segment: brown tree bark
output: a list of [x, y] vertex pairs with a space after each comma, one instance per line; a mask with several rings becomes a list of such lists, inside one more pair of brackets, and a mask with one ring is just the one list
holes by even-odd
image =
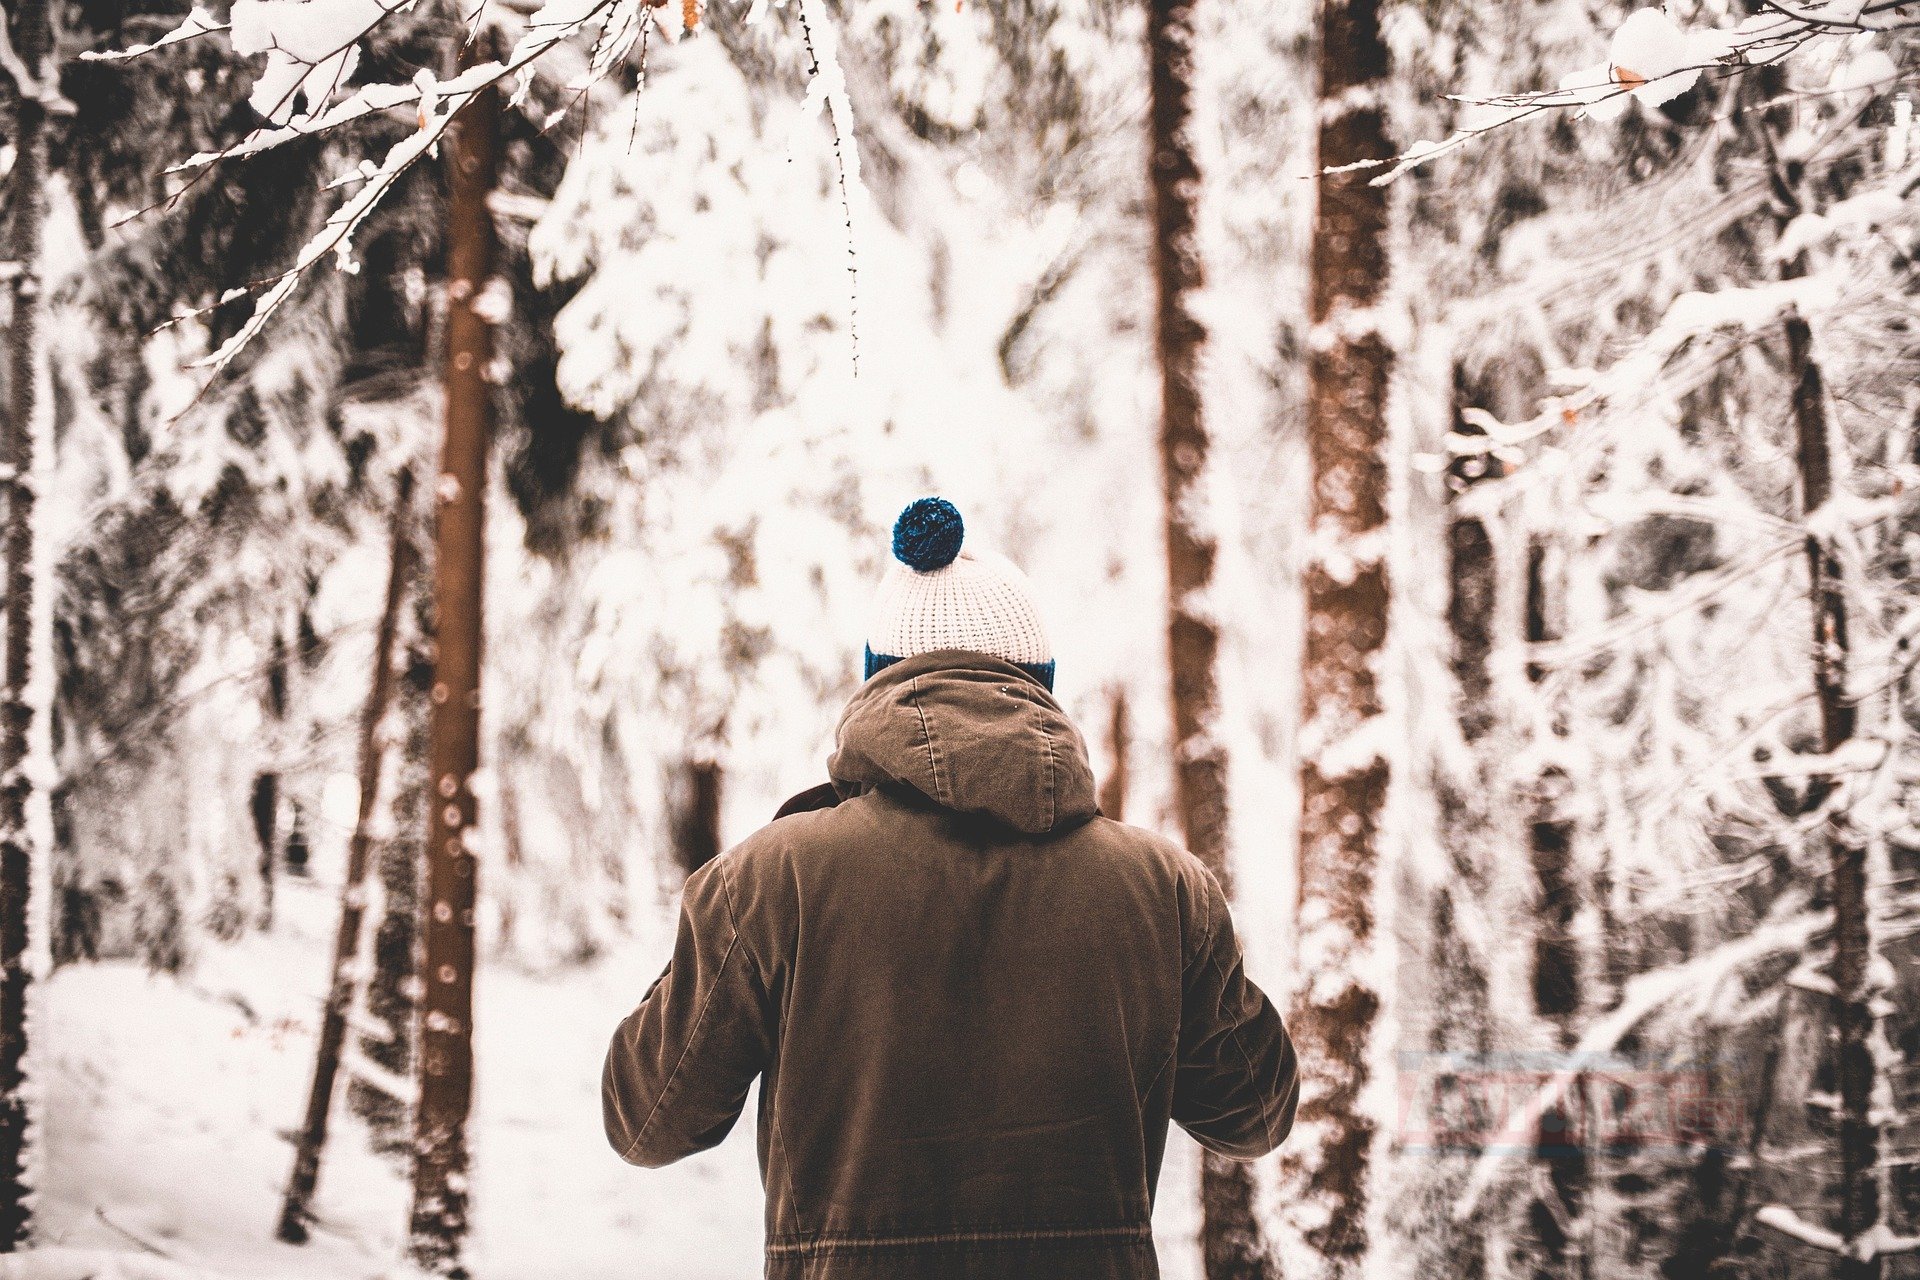
[[[1191, 139], [1194, 25], [1193, 0], [1151, 0], [1148, 10], [1150, 81], [1149, 175], [1153, 201], [1158, 354], [1162, 377], [1161, 438], [1169, 592], [1169, 651], [1176, 800], [1187, 845], [1232, 892], [1227, 857], [1227, 758], [1214, 730], [1220, 709], [1215, 675], [1219, 635], [1205, 598], [1212, 585], [1217, 547], [1213, 531], [1196, 518], [1210, 443], [1199, 387], [1200, 356], [1207, 335], [1191, 304], [1205, 280], [1195, 233], [1200, 174]], [[1249, 1167], [1206, 1152], [1202, 1157], [1202, 1248], [1208, 1280], [1263, 1280], [1274, 1273], [1253, 1212], [1253, 1184]]]
[[1115, 686], [1109, 696], [1108, 750], [1110, 762], [1109, 771], [1099, 784], [1098, 805], [1102, 815], [1116, 821], [1124, 821], [1129, 787], [1129, 759], [1131, 748], [1130, 716], [1125, 686]]
[[[26, 1165], [29, 1118], [24, 1096], [33, 850], [28, 818], [33, 785], [27, 767], [35, 711], [30, 694], [34, 646], [35, 428], [41, 243], [45, 211], [46, 117], [42, 83], [15, 83], [15, 162], [6, 188], [10, 212], [5, 255], [13, 270], [7, 357], [6, 421], [0, 443], [6, 501], [4, 540], [4, 713], [0, 715], [0, 1252], [11, 1252], [28, 1242], [32, 1219]], [[38, 81], [47, 77], [51, 38], [46, 0], [22, 0], [10, 5], [10, 38], [21, 62]]]
[[724, 852], [720, 827], [724, 777], [722, 766], [714, 760], [691, 758], [676, 762], [669, 792], [668, 818], [669, 836], [676, 860], [685, 875], [690, 875]]
[[[449, 156], [447, 355], [445, 440], [438, 483], [434, 573], [435, 663], [429, 722], [429, 811], [420, 1032], [420, 1090], [416, 1112], [409, 1254], [429, 1274], [463, 1277], [462, 1251], [468, 1226], [468, 1152], [466, 1124], [472, 1103], [472, 1010], [477, 860], [468, 842], [476, 820], [472, 776], [478, 766], [486, 457], [493, 417], [493, 390], [487, 376], [493, 357], [492, 325], [475, 307], [494, 270], [496, 246], [487, 199], [498, 181], [500, 96], [490, 88], [475, 93], [452, 126]], [[462, 61], [490, 56], [489, 40], [470, 42]]]
[[365, 909], [366, 882], [372, 849], [371, 821], [378, 805], [383, 753], [379, 734], [386, 717], [394, 680], [394, 647], [411, 550], [407, 537], [413, 483], [410, 469], [398, 473], [391, 527], [390, 572], [376, 635], [370, 690], [361, 718], [358, 747], [358, 806], [342, 883], [342, 901], [308, 1104], [277, 1228], [278, 1238], [291, 1244], [305, 1243], [309, 1236], [312, 1197], [316, 1189], [333, 1096], [356, 982]]
[[[1298, 1116], [1308, 1140], [1287, 1165], [1295, 1181], [1301, 1238], [1327, 1276], [1356, 1275], [1367, 1253], [1375, 1122], [1362, 1108], [1381, 996], [1365, 976], [1375, 940], [1373, 908], [1389, 769], [1377, 723], [1383, 712], [1378, 673], [1387, 640], [1389, 604], [1385, 543], [1388, 484], [1386, 401], [1393, 358], [1378, 318], [1389, 272], [1387, 195], [1361, 169], [1319, 176], [1310, 252], [1308, 441], [1312, 485], [1307, 509], [1317, 553], [1306, 567], [1299, 883], [1303, 963], [1291, 1023], [1306, 1079]], [[1379, 0], [1322, 0], [1319, 10], [1317, 167], [1326, 170], [1391, 156], [1383, 103], [1389, 57], [1379, 31]]]

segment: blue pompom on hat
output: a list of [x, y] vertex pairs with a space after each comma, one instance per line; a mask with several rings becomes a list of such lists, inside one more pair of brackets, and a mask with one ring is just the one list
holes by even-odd
[[917, 500], [904, 509], [895, 524], [892, 540], [892, 552], [899, 561], [918, 572], [932, 572], [951, 564], [960, 551], [964, 537], [964, 523], [958, 509], [945, 499], [934, 496]]
[[942, 497], [925, 497], [907, 505], [895, 523], [891, 548], [899, 563], [891, 568], [881, 583], [869, 629], [864, 671], [867, 677], [904, 658], [945, 648], [992, 654], [1021, 667], [1051, 690], [1055, 663], [1028, 583], [1021, 571], [1002, 555], [964, 548], [965, 526], [957, 507]]

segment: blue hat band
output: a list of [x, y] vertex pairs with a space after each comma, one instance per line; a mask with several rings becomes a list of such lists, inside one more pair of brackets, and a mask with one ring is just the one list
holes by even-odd
[[[1049, 660], [1043, 663], [1013, 663], [1021, 670], [1032, 676], [1051, 692], [1054, 687], [1055, 661]], [[869, 645], [864, 651], [864, 679], [870, 679], [884, 669], [902, 660], [899, 656], [876, 655]]]

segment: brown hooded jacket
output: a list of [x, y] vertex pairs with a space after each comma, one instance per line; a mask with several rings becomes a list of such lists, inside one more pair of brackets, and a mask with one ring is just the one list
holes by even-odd
[[606, 1134], [626, 1161], [656, 1167], [717, 1144], [736, 1122], [756, 1077], [769, 1280], [1014, 1280], [1144, 1280], [1158, 1275], [1149, 1218], [1170, 1119], [1225, 1156], [1246, 1160], [1273, 1150], [1291, 1127], [1297, 1093], [1295, 1052], [1271, 1003], [1247, 978], [1220, 885], [1194, 857], [1151, 833], [1099, 817], [1083, 741], [1045, 688], [1011, 663], [947, 650], [904, 659], [868, 681], [842, 716], [828, 786], [788, 803], [794, 809], [688, 879], [672, 962], [614, 1036], [602, 1076]]

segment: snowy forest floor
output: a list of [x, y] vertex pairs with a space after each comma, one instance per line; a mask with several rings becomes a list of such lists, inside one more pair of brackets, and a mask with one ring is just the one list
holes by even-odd
[[[71, 965], [40, 986], [35, 1021], [35, 1070], [44, 1098], [37, 1250], [0, 1261], [0, 1280], [365, 1280], [394, 1273], [408, 1205], [404, 1174], [369, 1150], [366, 1132], [339, 1106], [322, 1173], [315, 1238], [303, 1248], [274, 1242], [272, 1229], [292, 1153], [286, 1135], [302, 1108], [311, 1069], [323, 961], [337, 897], [319, 884], [288, 881], [274, 930], [206, 949], [186, 976], [154, 975], [134, 961]], [[629, 1169], [605, 1145], [599, 1122], [598, 1073], [607, 1038], [664, 962], [664, 952], [637, 944], [585, 967], [546, 977], [484, 964], [478, 979], [473, 1268], [477, 1280], [741, 1280], [761, 1273], [761, 1192], [754, 1155], [752, 1109], [720, 1148], [660, 1172]], [[1155, 1223], [1167, 1280], [1197, 1278], [1197, 1147], [1177, 1132], [1171, 1140]]]

